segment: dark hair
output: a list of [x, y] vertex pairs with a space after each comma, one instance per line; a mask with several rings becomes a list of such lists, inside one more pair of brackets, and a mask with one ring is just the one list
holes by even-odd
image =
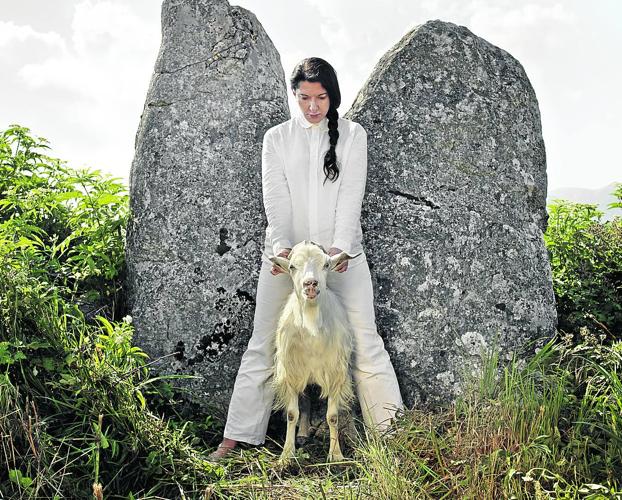
[[339, 169], [335, 149], [339, 137], [338, 124], [339, 114], [337, 110], [341, 102], [341, 96], [336, 73], [333, 67], [326, 60], [316, 57], [310, 57], [299, 62], [294, 69], [290, 78], [290, 84], [293, 91], [296, 91], [301, 81], [320, 82], [328, 94], [330, 103], [329, 109], [327, 113], [329, 142], [330, 146], [324, 157], [324, 164], [323, 168], [325, 175], [324, 184], [328, 178], [329, 180], [336, 181], [339, 175]]

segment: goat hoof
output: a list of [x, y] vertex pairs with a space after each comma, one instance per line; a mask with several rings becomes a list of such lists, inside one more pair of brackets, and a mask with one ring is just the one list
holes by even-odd
[[295, 457], [295, 450], [294, 450], [290, 448], [285, 448], [282, 452], [279, 458], [279, 464], [284, 465], [286, 465], [290, 463]]
[[296, 444], [298, 447], [302, 447], [303, 446], [307, 443], [308, 439], [308, 437], [306, 436], [297, 436], [296, 439]]
[[281, 455], [278, 461], [277, 468], [281, 471], [288, 471], [295, 470], [296, 462], [291, 454], [286, 456]]
[[334, 453], [334, 454], [328, 456], [327, 461], [328, 462], [338, 462], [343, 461], [346, 459], [345, 458], [342, 454], [338, 454]]

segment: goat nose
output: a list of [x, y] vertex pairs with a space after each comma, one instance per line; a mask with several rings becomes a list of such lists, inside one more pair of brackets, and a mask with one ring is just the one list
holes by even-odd
[[314, 279], [308, 279], [310, 280], [305, 280], [303, 283], [304, 286], [307, 287], [311, 286], [315, 287], [318, 285], [318, 281]]

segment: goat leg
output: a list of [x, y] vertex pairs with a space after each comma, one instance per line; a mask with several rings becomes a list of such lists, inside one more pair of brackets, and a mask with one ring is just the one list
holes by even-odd
[[280, 457], [280, 463], [286, 463], [295, 456], [295, 439], [296, 427], [299, 417], [298, 395], [294, 390], [289, 390], [288, 393], [287, 416], [287, 426], [286, 437], [282, 453]]
[[310, 398], [305, 391], [300, 397], [300, 417], [298, 430], [296, 439], [296, 443], [298, 446], [302, 446], [306, 443], [309, 436], [310, 426], [310, 408], [311, 410]]
[[328, 396], [327, 413], [326, 417], [330, 433], [330, 444], [327, 462], [340, 461], [344, 459], [339, 443], [338, 428], [338, 416], [339, 404], [335, 397]]

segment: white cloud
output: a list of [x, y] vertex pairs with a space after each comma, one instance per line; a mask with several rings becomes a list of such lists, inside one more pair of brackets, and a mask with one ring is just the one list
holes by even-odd
[[[10, 115], [10, 122], [19, 122], [32, 128], [34, 132], [51, 140], [55, 155], [68, 160], [73, 167], [92, 166], [127, 179], [133, 152], [133, 142], [160, 41], [160, 24], [136, 9], [135, 5], [118, 1], [94, 1], [86, 0], [75, 4], [70, 32], [63, 38], [57, 33], [40, 33], [29, 26], [0, 30], [0, 42], [8, 39], [14, 52], [22, 50], [26, 41], [35, 40], [55, 48], [51, 51], [46, 51], [42, 57], [39, 49], [31, 51], [24, 63], [13, 58], [12, 63], [17, 66], [11, 76], [15, 102], [11, 103], [12, 109], [4, 109], [2, 115]], [[7, 54], [0, 54], [0, 62], [7, 59]], [[45, 95], [58, 97], [45, 99]]]
[[[159, 39], [159, 28], [146, 23], [143, 18], [130, 10], [127, 5], [107, 1], [96, 3], [86, 0], [76, 5], [72, 25], [71, 43], [68, 49], [64, 44], [61, 51], [41, 62], [26, 64], [18, 72], [24, 83], [35, 88], [50, 86], [61, 87], [110, 107], [110, 100], [123, 99], [128, 82], [149, 80], [145, 73], [154, 65], [153, 50]], [[141, 63], [140, 56], [147, 53], [150, 57], [148, 64]]]
[[64, 41], [58, 33], [52, 32], [46, 32], [44, 33], [38, 32], [28, 25], [17, 25], [10, 21], [0, 21], [0, 47], [5, 48], [12, 44], [16, 44], [29, 40], [33, 40], [54, 47], [64, 49]]
[[105, 47], [112, 51], [120, 44], [127, 45], [128, 34], [133, 32], [135, 28], [141, 28], [141, 19], [131, 11], [127, 4], [113, 3], [109, 1], [93, 2], [85, 0], [75, 6], [75, 11], [72, 23], [72, 36], [73, 46], [78, 54], [87, 55], [92, 52], [96, 52]]

